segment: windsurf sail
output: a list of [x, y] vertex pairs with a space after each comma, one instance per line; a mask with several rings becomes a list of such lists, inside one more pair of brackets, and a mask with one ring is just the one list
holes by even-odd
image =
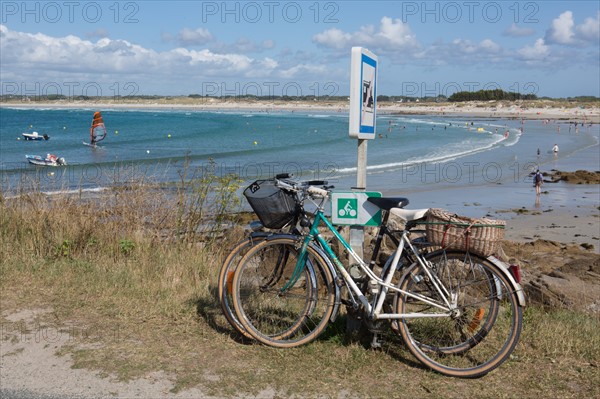
[[103, 140], [106, 136], [107, 132], [105, 126], [101, 113], [98, 111], [96, 111], [93, 116], [92, 124], [90, 130], [90, 143], [93, 144]]

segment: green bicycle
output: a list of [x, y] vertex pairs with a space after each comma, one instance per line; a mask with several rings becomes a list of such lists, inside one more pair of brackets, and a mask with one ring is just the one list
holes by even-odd
[[[302, 208], [295, 205], [299, 200], [294, 192], [280, 192], [276, 185], [280, 181], [290, 181], [291, 177], [289, 174], [281, 174], [271, 179], [256, 181], [244, 191], [244, 194], [253, 205], [258, 209], [262, 220], [250, 223], [251, 232], [243, 239], [234, 245], [222, 263], [218, 278], [218, 297], [222, 311], [226, 319], [235, 330], [244, 337], [252, 339], [252, 337], [238, 320], [232, 305], [232, 285], [234, 273], [240, 261], [249, 249], [267, 239], [271, 239], [278, 235], [289, 233], [298, 234], [303, 229], [311, 227], [307, 221], [309, 217]], [[385, 212], [382, 223], [379, 227], [369, 266], [372, 270], [375, 268], [384, 239], [388, 239], [396, 248], [399, 244], [398, 230], [390, 229], [387, 224], [390, 214]], [[327, 186], [328, 182], [319, 180], [296, 183], [304, 187], [315, 186], [334, 188], [331, 186]], [[271, 207], [266, 215], [260, 211], [265, 204], [261, 202], [263, 198], [270, 198], [271, 205], [276, 207], [275, 213]], [[418, 237], [412, 242], [423, 250], [427, 250], [429, 245], [423, 241], [423, 237]], [[402, 261], [408, 264], [414, 262], [408, 252], [404, 252]], [[408, 200], [404, 198], [398, 198], [397, 203], [402, 206], [407, 204]], [[277, 262], [281, 262], [286, 259], [285, 250], [279, 256]], [[350, 272], [359, 274], [355, 279], [360, 279], [360, 270], [355, 267]], [[385, 267], [390, 265], [389, 259]], [[255, 187], [260, 186], [260, 191]], [[275, 267], [277, 271], [281, 267]], [[345, 299], [341, 299], [345, 304]]]

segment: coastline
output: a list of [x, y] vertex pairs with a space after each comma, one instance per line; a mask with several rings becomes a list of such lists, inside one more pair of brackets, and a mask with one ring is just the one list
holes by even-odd
[[[585, 104], [545, 101], [524, 101], [518, 102], [493, 101], [489, 102], [445, 103], [378, 103], [378, 113], [394, 115], [438, 115], [486, 118], [536, 120], [556, 120], [600, 124], [600, 107], [594, 103]], [[78, 100], [66, 101], [30, 102], [0, 102], [0, 107], [9, 107], [29, 109], [41, 108], [54, 109], [148, 110], [220, 111], [286, 112], [303, 111], [336, 112], [348, 112], [348, 103], [331, 101], [251, 101], [242, 99], [222, 100], [209, 98], [192, 101], [184, 98], [157, 100], [120, 100], [82, 101]]]

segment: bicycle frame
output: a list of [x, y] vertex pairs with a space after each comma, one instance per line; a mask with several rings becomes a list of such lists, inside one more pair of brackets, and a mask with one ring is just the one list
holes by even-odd
[[[378, 277], [356, 253], [323, 213], [322, 203], [317, 209], [311, 229], [304, 239], [301, 246], [297, 265], [289, 284], [293, 285], [296, 276], [302, 272], [306, 258], [307, 248], [311, 241], [316, 240], [320, 244], [322, 249], [333, 262], [351, 292], [365, 308], [367, 313], [372, 320], [385, 319], [394, 319], [424, 317], [450, 317], [456, 307], [449, 298], [450, 294], [434, 275], [428, 269], [425, 264], [425, 260], [421, 257], [410, 241], [408, 229], [403, 232], [391, 266], [383, 278]], [[440, 297], [444, 299], [444, 304], [424, 296], [402, 290], [392, 284], [393, 277], [398, 268], [400, 258], [406, 245], [411, 251], [428, 275]], [[334, 236], [344, 247], [371, 281], [377, 284], [379, 291], [375, 297], [375, 305], [371, 304], [321, 234], [318, 229], [322, 222]], [[407, 314], [389, 313], [382, 313], [383, 305], [389, 290], [397, 292], [446, 311], [446, 313], [436, 314], [414, 313]]]

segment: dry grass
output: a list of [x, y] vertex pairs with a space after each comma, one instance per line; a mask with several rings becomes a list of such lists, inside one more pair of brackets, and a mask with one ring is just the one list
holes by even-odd
[[[423, 369], [393, 335], [389, 335], [383, 350], [370, 350], [361, 339], [346, 337], [343, 315], [315, 343], [289, 350], [278, 350], [242, 342], [227, 324], [220, 312], [215, 293], [216, 278], [223, 254], [241, 235], [241, 228], [221, 229], [218, 235], [181, 235], [182, 215], [189, 215], [192, 208], [182, 209], [181, 197], [152, 188], [135, 186], [86, 199], [75, 196], [56, 196], [49, 198], [40, 194], [29, 194], [19, 199], [1, 201], [0, 235], [1, 239], [0, 299], [4, 316], [21, 309], [50, 309], [39, 323], [68, 333], [71, 339], [61, 351], [73, 354], [75, 366], [92, 369], [127, 380], [142, 376], [152, 371], [163, 370], [173, 379], [176, 391], [201, 384], [208, 394], [223, 396], [256, 395], [269, 390], [279, 397], [334, 397], [344, 392], [347, 397], [491, 397], [566, 397], [600, 397], [600, 337], [598, 321], [585, 315], [565, 311], [547, 312], [537, 308], [527, 308], [522, 339], [511, 360], [486, 377], [476, 380], [450, 379]], [[3, 331], [16, 331], [17, 327], [2, 319]]]

